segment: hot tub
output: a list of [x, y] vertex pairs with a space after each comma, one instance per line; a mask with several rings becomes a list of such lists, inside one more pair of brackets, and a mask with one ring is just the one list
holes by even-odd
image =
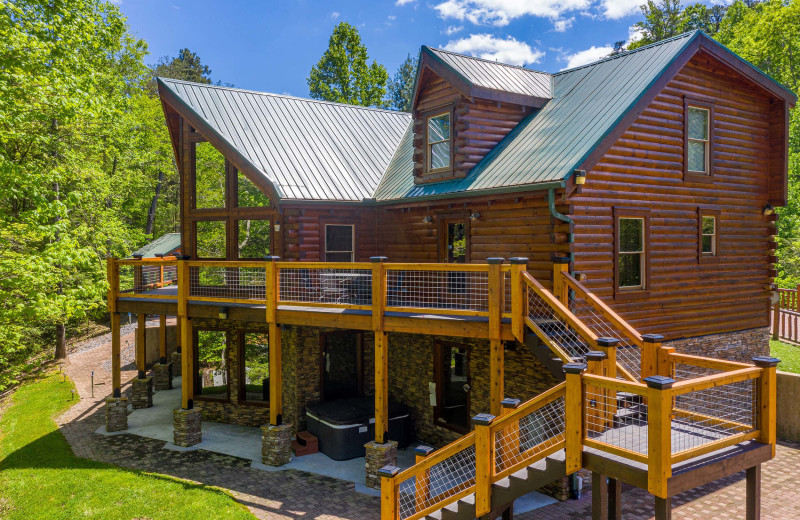
[[[319, 439], [319, 451], [335, 460], [346, 460], [365, 456], [364, 445], [374, 439], [374, 402], [372, 397], [341, 399], [309, 406], [306, 411], [308, 431]], [[407, 408], [395, 402], [389, 402], [388, 440], [397, 441], [400, 448], [408, 447], [413, 438], [413, 427], [410, 414]]]

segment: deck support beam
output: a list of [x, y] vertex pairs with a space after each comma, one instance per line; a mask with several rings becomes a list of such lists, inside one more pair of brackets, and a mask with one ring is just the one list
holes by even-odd
[[120, 356], [121, 346], [121, 333], [120, 314], [117, 312], [111, 312], [111, 325], [112, 351], [111, 355], [112, 359], [112, 397], [117, 398], [121, 397], [121, 360]]
[[137, 371], [138, 371], [138, 379], [144, 379], [146, 375], [146, 321], [147, 315], [143, 313], [139, 313], [137, 316], [136, 343], [135, 355]]
[[746, 520], [759, 520], [761, 517], [761, 464], [751, 467], [746, 470]]

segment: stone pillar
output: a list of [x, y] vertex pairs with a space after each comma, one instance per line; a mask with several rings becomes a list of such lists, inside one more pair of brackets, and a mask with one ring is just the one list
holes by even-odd
[[282, 424], [277, 426], [265, 425], [261, 426], [262, 434], [262, 463], [269, 466], [280, 466], [290, 463], [292, 456], [291, 448], [292, 434], [292, 426], [288, 424]]
[[159, 363], [154, 365], [154, 374], [153, 379], [154, 389], [157, 391], [172, 389], [172, 363]]
[[173, 410], [174, 440], [174, 444], [183, 447], [189, 447], [201, 442], [202, 438], [201, 423], [201, 413], [199, 409], [179, 409]]
[[172, 367], [176, 367], [176, 372], [175, 377], [180, 376], [181, 360], [181, 353], [176, 351], [172, 353], [171, 358], [171, 363]]
[[105, 399], [106, 427], [106, 432], [113, 432], [127, 430], [127, 415], [128, 399], [125, 397], [113, 398], [115, 397], [109, 397]]
[[153, 381], [152, 377], [146, 377], [144, 378], [136, 378], [132, 380], [132, 405], [133, 409], [148, 408], [153, 406], [152, 400], [153, 392]]
[[375, 489], [380, 489], [381, 483], [379, 474], [379, 470], [385, 466], [396, 466], [397, 462], [397, 449], [398, 443], [395, 441], [389, 441], [385, 443], [379, 443], [372, 441], [365, 444], [366, 452], [366, 486]]

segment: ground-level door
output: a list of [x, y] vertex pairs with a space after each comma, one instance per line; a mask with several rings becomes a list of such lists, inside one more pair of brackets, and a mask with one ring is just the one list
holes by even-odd
[[470, 411], [470, 401], [471, 381], [469, 357], [470, 353], [469, 347], [455, 343], [443, 342], [436, 342], [435, 347], [434, 370], [436, 403], [434, 417], [437, 424], [458, 431], [468, 432], [471, 418]]
[[357, 397], [363, 395], [363, 333], [355, 331], [326, 332], [320, 335], [321, 351], [321, 400], [325, 402], [344, 398]]

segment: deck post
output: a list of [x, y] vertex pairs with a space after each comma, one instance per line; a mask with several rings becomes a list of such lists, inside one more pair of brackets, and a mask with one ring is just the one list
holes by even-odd
[[641, 378], [643, 379], [655, 375], [671, 376], [667, 373], [660, 373], [659, 357], [659, 353], [663, 336], [656, 334], [644, 334], [642, 338], [641, 365]]
[[[417, 476], [415, 486], [415, 497], [416, 511], [421, 511], [427, 508], [430, 494], [430, 467]], [[430, 454], [434, 452], [434, 448], [424, 445], [420, 445], [414, 449], [415, 459], [415, 463], [418, 464], [425, 460]]]
[[761, 516], [761, 464], [746, 469], [746, 520], [759, 520]]
[[491, 486], [495, 463], [495, 441], [490, 435], [490, 426], [496, 416], [489, 414], [477, 414], [472, 420], [474, 427], [475, 437], [475, 513], [478, 518], [491, 513]]
[[609, 520], [622, 520], [621, 509], [621, 495], [622, 483], [620, 480], [613, 478], [608, 478], [607, 493], [608, 491], [608, 516]]
[[387, 465], [378, 470], [378, 476], [380, 477], [381, 501], [381, 520], [396, 520], [400, 517], [398, 515], [397, 498], [397, 485], [394, 477], [400, 472], [400, 468], [393, 465]]
[[760, 432], [758, 441], [766, 444], [770, 444], [772, 448], [772, 457], [775, 457], [776, 443], [776, 423], [777, 413], [776, 409], [777, 393], [776, 382], [777, 384], [777, 366], [780, 360], [774, 357], [762, 356], [757, 356], [752, 358], [753, 363], [762, 369], [758, 394], [758, 425]]
[[565, 408], [565, 433], [566, 475], [571, 474], [579, 470], [582, 466], [583, 413], [584, 404], [582, 397], [583, 392], [581, 376], [588, 366], [584, 363], [571, 362], [564, 365], [563, 369], [566, 375]]
[[671, 520], [672, 516], [671, 497], [661, 498], [659, 497], [655, 497], [655, 520]]
[[107, 278], [109, 285], [107, 296], [107, 303], [108, 311], [112, 314], [116, 312], [116, 300], [119, 289], [119, 276], [117, 263], [117, 258], [113, 257], [107, 257]]
[[267, 256], [265, 270], [266, 318], [269, 328], [269, 396], [270, 426], [280, 426], [282, 422], [282, 357], [281, 330], [277, 320], [277, 309], [279, 297], [279, 268], [277, 264], [279, 257], [275, 256]]
[[[519, 420], [509, 423], [505, 428], [497, 448], [500, 450], [499, 456], [502, 463], [503, 467], [507, 467], [508, 463], [512, 463], [514, 459], [512, 455], [518, 453], [520, 448], [520, 439]], [[518, 408], [521, 403], [519, 399], [506, 398], [501, 402], [502, 408], [501, 416], [505, 416], [512, 413]]]
[[569, 271], [570, 257], [555, 256], [552, 258], [553, 264], [553, 294], [565, 307], [569, 307], [568, 302], [568, 287], [564, 282], [563, 273], [567, 273]]
[[135, 357], [138, 374], [138, 379], [144, 379], [146, 376], [146, 321], [147, 315], [143, 313], [138, 313], [137, 316], [136, 343]]
[[511, 277], [512, 333], [519, 342], [524, 342], [525, 336], [524, 330], [525, 326], [524, 320], [525, 308], [525, 303], [523, 297], [524, 292], [523, 287], [524, 283], [521, 274], [527, 268], [528, 258], [522, 257], [515, 257], [510, 259], [511, 267]]
[[160, 359], [159, 362], [163, 365], [167, 364], [167, 349], [166, 345], [167, 341], [167, 323], [166, 325], [167, 317], [165, 314], [159, 315], [159, 355]]
[[121, 398], [121, 362], [120, 357], [121, 337], [120, 314], [117, 312], [111, 312], [112, 359], [112, 396], [115, 398]]
[[671, 387], [676, 381], [668, 377], [656, 375], [646, 378], [643, 382], [647, 384], [648, 426], [648, 492], [658, 498], [664, 499], [668, 497], [668, 479], [672, 476], [671, 457], [671, 420], [672, 394]]
[[499, 416], [502, 410], [501, 404], [504, 396], [504, 350], [501, 338], [501, 332], [503, 305], [503, 296], [504, 280], [501, 268], [504, 258], [495, 257], [487, 259], [488, 267], [488, 301], [490, 351], [489, 355], [490, 403], [490, 413]]
[[375, 443], [382, 444], [388, 441], [388, 337], [384, 330], [384, 321], [386, 270], [383, 264], [388, 258], [377, 256], [370, 258], [372, 265], [372, 327], [374, 334], [375, 362], [374, 372], [375, 382], [375, 395], [374, 399], [375, 417]]
[[[602, 375], [612, 378], [617, 378], [617, 354], [616, 349], [620, 340], [615, 338], [605, 337], [601, 337], [596, 340], [599, 350], [607, 355], [602, 364]], [[613, 418], [616, 414], [616, 407], [617, 399], [616, 392], [607, 389], [602, 392], [605, 397], [603, 410], [604, 414], [604, 423], [609, 427], [613, 427]]]
[[181, 365], [182, 409], [189, 410], [193, 408], [194, 377], [193, 372], [193, 339], [191, 319], [188, 315], [188, 299], [190, 292], [190, 269], [188, 264], [189, 256], [185, 255], [180, 258], [177, 268], [178, 287], [177, 304], [177, 310], [181, 351]]
[[[598, 433], [603, 433], [610, 425], [612, 414], [610, 414], [608, 399], [608, 391], [597, 387], [587, 385], [587, 394], [593, 394], [595, 398], [586, 397], [586, 429]], [[606, 352], [602, 351], [589, 351], [584, 356], [587, 363], [587, 373], [594, 375], [605, 376], [605, 365], [608, 357]]]
[[592, 472], [592, 479], [591, 483], [592, 491], [592, 496], [591, 515], [592, 520], [608, 520], [609, 516], [609, 499], [608, 494], [609, 488], [607, 482], [607, 476], [596, 472]]

